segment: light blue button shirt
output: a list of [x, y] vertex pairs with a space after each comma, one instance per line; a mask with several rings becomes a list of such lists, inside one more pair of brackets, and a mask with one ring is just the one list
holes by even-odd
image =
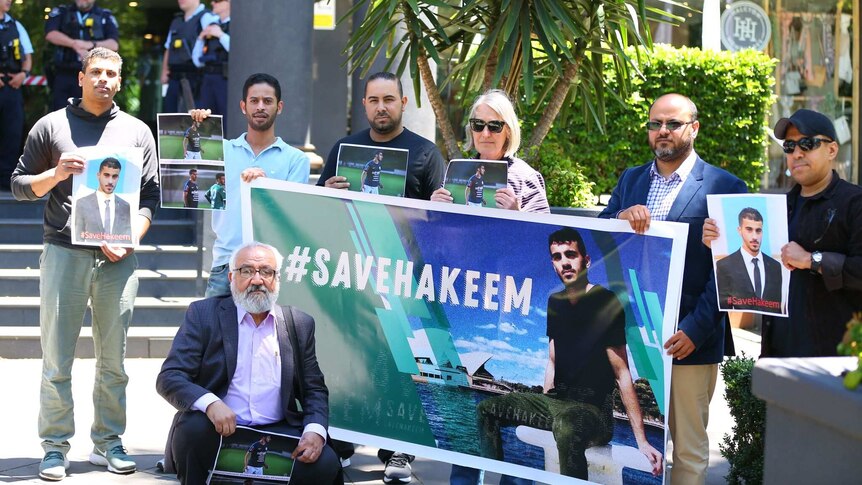
[[212, 267], [228, 264], [232, 252], [242, 244], [242, 214], [240, 203], [241, 171], [251, 167], [263, 168], [269, 178], [308, 184], [310, 169], [309, 158], [301, 151], [285, 143], [281, 138], [277, 137], [275, 142], [255, 156], [243, 133], [239, 138], [224, 141], [224, 152], [226, 183], [226, 209], [221, 211], [213, 211], [212, 228], [216, 235], [216, 240], [213, 247], [213, 260]]
[[[196, 64], [199, 63], [202, 65], [204, 64], [200, 59], [203, 54], [204, 40], [200, 38], [198, 38], [195, 43], [192, 54]], [[220, 43], [226, 51], [230, 52], [230, 34], [225, 33], [218, 39]], [[230, 21], [230, 16], [222, 22], [217, 16], [218, 21], [207, 24], [207, 26], [213, 23], [221, 25]]]
[[[31, 41], [27, 32], [21, 23], [15, 20], [15, 24], [18, 32], [21, 51], [22, 57], [27, 54], [31, 54], [34, 52]], [[4, 15], [3, 20], [4, 23], [13, 19], [8, 13]]]

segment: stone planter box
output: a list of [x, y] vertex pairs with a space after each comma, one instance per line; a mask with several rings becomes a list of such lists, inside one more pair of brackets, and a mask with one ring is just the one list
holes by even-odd
[[844, 370], [855, 368], [857, 359], [850, 357], [828, 357], [824, 358], [789, 358], [785, 359], [765, 358], [758, 360], [753, 371], [752, 382], [752, 393], [767, 403], [764, 469], [764, 484], [803, 484], [860, 483], [862, 475], [862, 387], [852, 391], [845, 389], [839, 376]]

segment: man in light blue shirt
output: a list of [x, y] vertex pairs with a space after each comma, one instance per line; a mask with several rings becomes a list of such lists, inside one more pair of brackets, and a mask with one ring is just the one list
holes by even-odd
[[[228, 279], [228, 266], [230, 254], [242, 244], [241, 226], [242, 214], [239, 192], [241, 182], [249, 182], [261, 176], [302, 183], [308, 183], [310, 168], [308, 157], [301, 151], [287, 144], [275, 134], [274, 120], [283, 110], [280, 84], [272, 75], [259, 73], [250, 76], [244, 83], [243, 96], [240, 107], [248, 122], [248, 131], [235, 139], [224, 141], [224, 152], [227, 198], [233, 202], [222, 211], [212, 213], [212, 227], [216, 235], [216, 240], [213, 246], [213, 261], [206, 293], [207, 297], [231, 294]], [[192, 119], [202, 121], [209, 114], [209, 110], [192, 110]]]
[[0, 189], [9, 190], [11, 175], [17, 164], [23, 135], [24, 115], [24, 107], [23, 96], [20, 89], [31, 69], [33, 48], [29, 36], [21, 23], [11, 17], [8, 13], [12, 2], [0, 1], [0, 128]]

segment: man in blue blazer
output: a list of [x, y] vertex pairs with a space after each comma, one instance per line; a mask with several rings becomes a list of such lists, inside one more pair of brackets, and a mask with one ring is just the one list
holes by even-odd
[[219, 437], [233, 434], [238, 424], [273, 432], [302, 436], [292, 456], [296, 461], [290, 483], [305, 484], [331, 484], [340, 470], [340, 465], [332, 448], [325, 445], [328, 422], [328, 391], [316, 359], [313, 318], [297, 309], [276, 304], [282, 257], [274, 247], [253, 242], [242, 246], [232, 255], [229, 275], [232, 295], [210, 298], [195, 302], [190, 306], [157, 379], [157, 391], [180, 412], [175, 416], [169, 453], [182, 484], [204, 484], [219, 447]]
[[702, 160], [692, 148], [699, 129], [696, 105], [688, 98], [679, 94], [666, 94], [656, 99], [650, 108], [649, 119], [646, 125], [650, 147], [656, 156], [655, 160], [641, 166], [627, 169], [623, 172], [607, 206], [598, 217], [626, 219], [637, 233], [647, 232], [651, 220], [688, 222], [689, 228], [677, 332], [663, 345], [675, 363], [672, 375], [669, 423], [674, 446], [671, 484], [704, 484], [708, 466], [709, 450], [706, 428], [710, 403], [717, 379], [718, 365], [725, 354], [732, 355], [734, 349], [727, 319], [718, 307], [710, 249], [701, 243], [703, 221], [707, 216], [706, 194], [743, 193], [747, 191], [745, 184], [737, 177]]

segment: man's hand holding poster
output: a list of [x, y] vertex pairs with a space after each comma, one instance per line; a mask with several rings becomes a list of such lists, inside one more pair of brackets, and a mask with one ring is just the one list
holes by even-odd
[[661, 345], [676, 331], [687, 226], [674, 223], [655, 223], [645, 236], [632, 233], [627, 222], [502, 211], [475, 212], [461, 206], [404, 199], [373, 200], [365, 195], [263, 179], [242, 186], [244, 237], [274, 245], [286, 257], [281, 278], [281, 303], [300, 303], [316, 318], [317, 355], [330, 391], [331, 433], [334, 438], [398, 450], [444, 461], [552, 483], [570, 482], [570, 476], [604, 483], [621, 483], [634, 476], [639, 483], [662, 483], [671, 364]]

